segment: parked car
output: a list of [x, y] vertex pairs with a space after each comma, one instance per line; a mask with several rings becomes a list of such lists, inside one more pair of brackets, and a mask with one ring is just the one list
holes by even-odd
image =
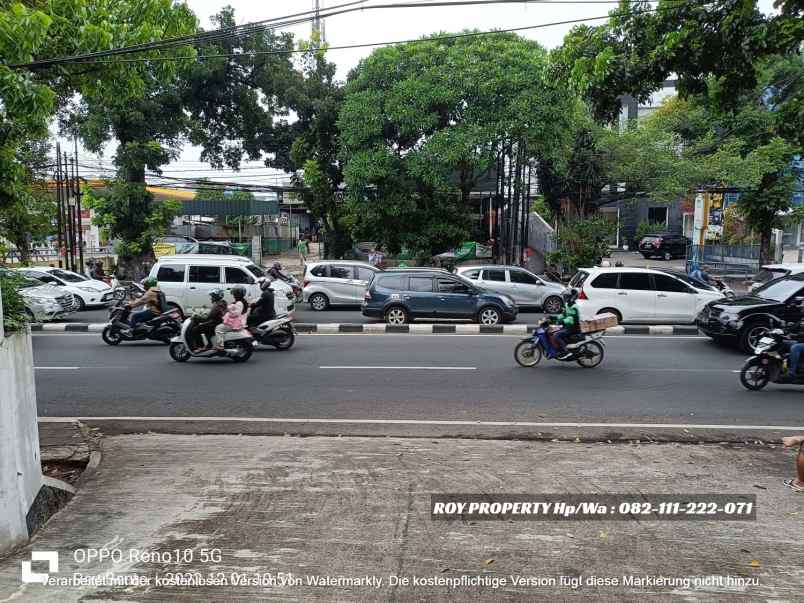
[[778, 264], [764, 265], [753, 279], [750, 287], [750, 291], [754, 291], [772, 280], [792, 275], [804, 273], [804, 263], [790, 263], [788, 264]]
[[516, 266], [492, 265], [466, 266], [458, 268], [457, 273], [462, 276], [475, 282], [485, 290], [506, 295], [513, 299], [519, 308], [526, 307], [539, 307], [549, 314], [555, 314], [561, 312], [563, 305], [562, 294], [566, 291], [566, 287], [561, 284], [545, 280], [526, 270]]
[[[29, 319], [33, 321], [40, 322], [62, 319], [76, 312], [77, 304], [73, 295], [62, 288], [47, 284], [37, 279], [21, 274], [19, 276], [21, 281], [19, 292], [23, 300]], [[11, 272], [3, 269], [6, 273]]]
[[647, 259], [653, 257], [659, 257], [668, 261], [674, 258], [685, 258], [690, 240], [683, 236], [664, 233], [658, 234], [650, 234], [643, 236], [638, 245], [639, 252]]
[[701, 309], [709, 302], [722, 299], [723, 295], [712, 287], [696, 281], [679, 271], [624, 267], [604, 268], [597, 267], [580, 269], [571, 280], [569, 286], [579, 290], [578, 304], [581, 316], [585, 318], [608, 312], [614, 314], [620, 323], [683, 324], [694, 323]]
[[18, 270], [27, 276], [57, 287], [61, 287], [75, 296], [77, 304], [77, 310], [81, 311], [92, 306], [107, 306], [111, 298], [103, 298], [113, 290], [110, 285], [102, 281], [91, 279], [81, 274], [69, 270], [53, 267], [33, 267], [31, 268], [19, 268]]
[[772, 328], [782, 326], [780, 323], [797, 322], [801, 319], [802, 308], [793, 302], [804, 298], [804, 272], [771, 281], [745, 296], [721, 300], [707, 304], [698, 315], [696, 323], [700, 330], [717, 342], [736, 343], [743, 352], [752, 353], [761, 338]]
[[[205, 309], [210, 307], [209, 292], [219, 288], [229, 291], [235, 286], [242, 286], [246, 288], [248, 298], [257, 299], [261, 292], [256, 279], [266, 276], [266, 269], [253, 263], [248, 257], [230, 255], [179, 254], [160, 257], [151, 270], [149, 276], [157, 279], [160, 289], [164, 292], [168, 305], [178, 309], [183, 314], [196, 309]], [[277, 313], [291, 313], [294, 309], [292, 288], [281, 280], [275, 280], [272, 285], [275, 292]]]
[[439, 270], [417, 269], [381, 271], [375, 274], [365, 293], [362, 312], [365, 316], [384, 319], [387, 324], [402, 325], [421, 318], [438, 319], [457, 319], [472, 320], [484, 325], [495, 325], [515, 320], [518, 310], [511, 296], [487, 291], [468, 279]]
[[307, 264], [302, 285], [303, 291], [303, 301], [310, 304], [311, 309], [318, 311], [326, 310], [330, 305], [361, 305], [366, 288], [374, 275], [382, 269], [364, 262], [344, 261], [321, 261]]

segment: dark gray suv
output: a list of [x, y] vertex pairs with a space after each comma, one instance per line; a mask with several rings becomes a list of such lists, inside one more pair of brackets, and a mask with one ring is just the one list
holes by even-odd
[[365, 316], [384, 319], [387, 324], [402, 325], [419, 318], [472, 320], [484, 325], [493, 325], [514, 321], [518, 311], [514, 300], [506, 295], [489, 292], [464, 278], [441, 270], [407, 269], [403, 270], [388, 270], [375, 274], [366, 291], [361, 311]]

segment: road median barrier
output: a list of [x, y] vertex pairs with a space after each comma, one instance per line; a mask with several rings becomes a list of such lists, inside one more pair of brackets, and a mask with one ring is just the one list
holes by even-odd
[[[537, 325], [516, 324], [504, 325], [452, 324], [436, 324], [416, 323], [405, 325], [387, 325], [382, 323], [293, 323], [299, 334], [369, 334], [374, 335], [395, 334], [428, 335], [448, 334], [481, 335], [527, 335], [536, 329]], [[701, 335], [695, 325], [620, 325], [606, 330], [607, 336], [627, 336], [632, 335], [655, 336], [696, 336]], [[101, 332], [109, 323], [40, 323], [31, 325], [32, 332]]]

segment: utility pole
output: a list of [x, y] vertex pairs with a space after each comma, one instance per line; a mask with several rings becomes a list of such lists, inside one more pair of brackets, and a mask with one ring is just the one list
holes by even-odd
[[63, 180], [65, 194], [66, 212], [66, 220], [67, 226], [66, 230], [67, 242], [67, 252], [68, 252], [66, 265], [68, 270], [75, 271], [75, 255], [74, 210], [73, 202], [71, 198], [70, 181], [67, 152], [64, 152], [62, 157]]
[[84, 269], [84, 249], [81, 198], [82, 194], [80, 189], [80, 185], [78, 161], [78, 156], [77, 137], [74, 140], [74, 157], [73, 161], [74, 173], [74, 190], [76, 201], [76, 206], [78, 234], [79, 264], [79, 272]]
[[[56, 152], [57, 164], [55, 176], [56, 180], [57, 215], [57, 255], [59, 268], [63, 268], [62, 252], [65, 248], [64, 245], [63, 230], [64, 226], [63, 219], [63, 203], [61, 183], [61, 164], [59, 159], [60, 155], [60, 146], [58, 142], [56, 145]], [[66, 260], [66, 251], [65, 258]]]

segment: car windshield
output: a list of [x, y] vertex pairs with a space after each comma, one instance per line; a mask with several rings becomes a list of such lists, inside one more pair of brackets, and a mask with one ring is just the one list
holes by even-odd
[[767, 268], [761, 270], [754, 279], [754, 282], [759, 283], [766, 283], [777, 278], [782, 277], [786, 275], [787, 271], [776, 269], [772, 270]]
[[693, 278], [688, 275], [681, 272], [669, 271], [667, 273], [681, 280], [699, 290], [715, 291], [716, 289], [712, 286], [701, 281]]
[[250, 264], [245, 267], [256, 277], [260, 278], [264, 277], [267, 269], [265, 269], [254, 264]]
[[58, 278], [67, 282], [71, 282], [75, 283], [91, 280], [74, 272], [56, 269], [49, 271], [50, 274]]
[[588, 277], [589, 273], [580, 269], [572, 278], [569, 282], [567, 286], [574, 288], [580, 288]]
[[33, 277], [25, 276], [20, 279], [20, 289], [25, 288], [29, 288], [41, 286], [47, 284]]
[[804, 287], [802, 280], [785, 279], [772, 281], [756, 290], [755, 294], [763, 298], [779, 302], [785, 302]]

